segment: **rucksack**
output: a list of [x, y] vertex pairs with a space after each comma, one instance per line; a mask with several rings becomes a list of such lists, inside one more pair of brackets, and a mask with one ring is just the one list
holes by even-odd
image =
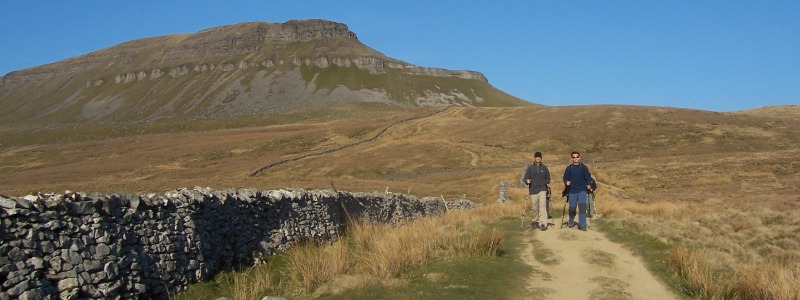
[[[597, 189], [597, 183], [595, 179], [593, 177], [590, 183], [589, 181], [592, 191], [596, 191]], [[586, 178], [586, 174], [588, 170], [588, 167], [584, 164], [581, 161], [580, 165], [582, 169], [584, 176], [584, 181]], [[571, 164], [568, 166], [571, 168], [575, 165]]]
[[[584, 177], [584, 180], [586, 180], [586, 174], [588, 171], [588, 167], [582, 163], [580, 163], [580, 165], [582, 169]], [[570, 168], [574, 167], [574, 164], [570, 164], [569, 167]], [[592, 184], [594, 184], [594, 180], [592, 180]]]

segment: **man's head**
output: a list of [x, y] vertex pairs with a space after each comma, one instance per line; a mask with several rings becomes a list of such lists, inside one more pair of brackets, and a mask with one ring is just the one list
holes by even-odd
[[542, 159], [542, 153], [537, 151], [536, 153], [535, 151], [534, 158], [535, 162], [540, 163], [541, 163]]
[[572, 163], [576, 164], [580, 163], [580, 153], [576, 151], [573, 151], [571, 154]]

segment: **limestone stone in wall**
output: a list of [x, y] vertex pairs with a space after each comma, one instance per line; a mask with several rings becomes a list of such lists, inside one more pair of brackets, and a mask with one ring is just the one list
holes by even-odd
[[273, 254], [285, 250], [298, 240], [331, 240], [339, 236], [350, 217], [374, 222], [401, 224], [416, 217], [441, 214], [446, 211], [445, 204], [440, 198], [419, 198], [400, 194], [351, 193], [330, 191], [232, 189], [221, 191], [197, 187], [141, 196], [74, 193], [30, 195], [22, 198], [0, 198], [0, 299], [84, 299], [107, 299], [162, 298], [185, 290], [188, 284], [208, 279], [219, 271], [251, 262], [253, 253]]
[[188, 74], [188, 69], [185, 65], [181, 65], [183, 66], [180, 66], [170, 70], [168, 73], [169, 76], [173, 78], [176, 78]]
[[155, 68], [157, 69], [152, 69], [150, 73], [150, 79], [153, 80], [157, 79], [163, 76], [164, 74], [162, 70]]

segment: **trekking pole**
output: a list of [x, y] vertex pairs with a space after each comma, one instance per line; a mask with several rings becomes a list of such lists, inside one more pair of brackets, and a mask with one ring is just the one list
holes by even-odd
[[524, 204], [523, 213], [522, 211], [521, 218], [520, 229], [522, 230], [524, 228], [525, 214], [527, 210], [527, 202], [528, 201], [522, 200], [525, 201]]
[[562, 191], [562, 195], [565, 199], [564, 206], [562, 210], [562, 216], [560, 228], [563, 229], [564, 222], [564, 218], [566, 213], [566, 206], [568, 202], [567, 193], [568, 186], [565, 186], [565, 188], [563, 192]]
[[565, 200], [564, 206], [562, 210], [562, 216], [560, 228], [562, 228], [563, 229], [565, 213], [566, 213], [566, 206], [568, 202]]
[[547, 227], [553, 226], [554, 228], [554, 221], [552, 217], [552, 213], [550, 204], [550, 200], [552, 192], [551, 193], [551, 189], [548, 185], [547, 189], [546, 202], [548, 221]]

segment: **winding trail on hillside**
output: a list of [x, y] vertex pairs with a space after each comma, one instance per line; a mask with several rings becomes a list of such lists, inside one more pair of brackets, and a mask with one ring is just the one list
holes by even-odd
[[443, 109], [430, 113], [418, 116], [411, 117], [394, 122], [386, 126], [372, 137], [348, 144], [335, 148], [313, 153], [303, 155], [287, 159], [280, 160], [263, 166], [252, 172], [247, 176], [254, 177], [264, 171], [279, 165], [300, 160], [306, 158], [332, 153], [356, 146], [368, 142], [374, 141], [380, 137], [390, 128], [397, 125], [411, 121], [431, 117], [444, 112], [454, 106], [448, 106]]
[[592, 228], [591, 223], [588, 231], [580, 231], [574, 228], [556, 226], [544, 231], [526, 228], [521, 230], [525, 247], [522, 256], [523, 260], [534, 268], [533, 274], [529, 279], [526, 287], [531, 299], [680, 299], [676, 295], [650, 273], [640, 258], [627, 249], [607, 239], [604, 234]]

